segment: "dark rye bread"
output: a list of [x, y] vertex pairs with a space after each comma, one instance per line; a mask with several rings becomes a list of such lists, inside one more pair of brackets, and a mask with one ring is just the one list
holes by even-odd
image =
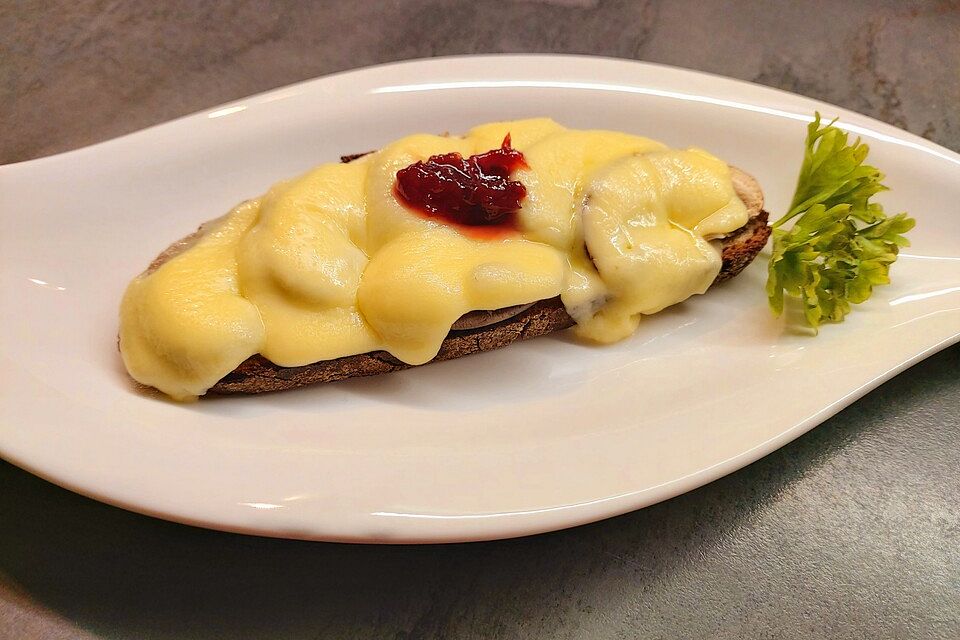
[[[502, 310], [471, 312], [456, 322], [432, 362], [437, 362], [500, 348], [513, 343], [571, 327], [574, 323], [558, 297]], [[258, 354], [247, 359], [210, 389], [213, 394], [258, 393], [284, 390], [312, 384], [393, 372], [411, 367], [383, 350], [294, 367], [280, 367]], [[747, 266], [763, 248], [769, 237], [768, 214], [763, 209], [763, 196], [759, 185], [753, 177], [733, 167], [734, 188], [749, 210], [750, 218], [745, 225], [720, 240], [722, 247], [722, 267], [713, 284], [718, 284], [735, 276]], [[204, 233], [208, 225], [204, 224], [194, 233], [171, 245], [149, 265], [147, 274], [195, 243]], [[346, 163], [365, 154], [343, 157]]]

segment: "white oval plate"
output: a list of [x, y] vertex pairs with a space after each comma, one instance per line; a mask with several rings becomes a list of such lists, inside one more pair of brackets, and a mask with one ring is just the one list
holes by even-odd
[[[0, 454], [17, 465], [85, 495], [153, 516], [219, 529], [295, 538], [372, 542], [469, 541], [517, 536], [577, 525], [651, 505], [734, 471], [797, 437], [899, 371], [960, 338], [960, 156], [908, 133], [834, 106], [748, 83], [662, 66], [587, 57], [499, 56], [425, 60], [364, 69], [283, 88], [78, 151], [0, 168], [0, 276], [2, 280]], [[881, 198], [889, 210], [909, 210], [918, 220], [911, 247], [894, 268], [894, 280], [840, 326], [827, 326], [817, 338], [790, 331], [767, 311], [764, 294], [765, 256], [733, 282], [645, 321], [635, 338], [608, 348], [585, 347], [562, 335], [408, 372], [264, 396], [218, 398], [184, 406], [135, 393], [126, 379], [116, 348], [117, 305], [125, 284], [164, 246], [275, 182], [345, 153], [367, 151], [410, 132], [462, 131], [482, 121], [549, 115], [569, 126], [618, 129], [659, 138], [674, 146], [701, 146], [754, 174], [764, 186], [772, 212], [784, 211], [798, 171], [806, 123], [817, 108], [870, 142], [872, 160], [886, 171], [892, 191]]]

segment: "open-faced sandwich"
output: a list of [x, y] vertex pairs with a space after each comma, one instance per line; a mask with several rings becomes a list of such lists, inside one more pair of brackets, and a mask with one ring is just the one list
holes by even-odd
[[254, 393], [382, 373], [492, 349], [569, 327], [586, 340], [608, 343], [631, 336], [643, 315], [660, 311], [739, 273], [761, 251], [770, 234], [760, 186], [749, 175], [700, 149], [672, 149], [647, 138], [610, 131], [568, 129], [547, 118], [480, 125], [463, 136], [411, 135], [373, 152], [322, 165], [297, 178], [275, 185], [263, 197], [245, 202], [162, 252], [129, 286], [122, 301], [119, 343], [124, 362], [132, 378], [182, 401], [208, 393]]

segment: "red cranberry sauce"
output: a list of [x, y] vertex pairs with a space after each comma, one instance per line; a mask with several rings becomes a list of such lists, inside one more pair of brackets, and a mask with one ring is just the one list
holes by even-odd
[[439, 218], [456, 225], [515, 228], [515, 218], [527, 190], [521, 182], [508, 179], [514, 169], [527, 167], [522, 153], [511, 147], [510, 134], [506, 135], [500, 148], [465, 158], [458, 152], [432, 156], [425, 162], [419, 161], [397, 172], [395, 192], [401, 202], [428, 217]]

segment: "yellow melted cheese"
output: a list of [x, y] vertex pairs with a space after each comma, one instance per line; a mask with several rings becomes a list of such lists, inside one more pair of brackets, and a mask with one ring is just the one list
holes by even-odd
[[[295, 366], [383, 349], [411, 365], [432, 360], [455, 320], [470, 311], [502, 308], [561, 296], [580, 336], [605, 343], [621, 339], [635, 331], [640, 317], [707, 290], [719, 271], [722, 259], [710, 240], [743, 226], [748, 211], [733, 190], [728, 165], [702, 150], [672, 150], [655, 141], [618, 132], [570, 130], [546, 118], [481, 125], [462, 137], [412, 135], [349, 164], [324, 164], [298, 178], [275, 185], [264, 197], [238, 206], [188, 250], [130, 284], [121, 305], [120, 345], [124, 361], [133, 378], [184, 401], [202, 394], [249, 356], [259, 353], [280, 366]], [[433, 155], [455, 151], [467, 156], [497, 147], [508, 132], [529, 165], [512, 176], [528, 188], [519, 216], [520, 234], [506, 239], [475, 239], [445, 224], [413, 214], [395, 198], [396, 171]]]

